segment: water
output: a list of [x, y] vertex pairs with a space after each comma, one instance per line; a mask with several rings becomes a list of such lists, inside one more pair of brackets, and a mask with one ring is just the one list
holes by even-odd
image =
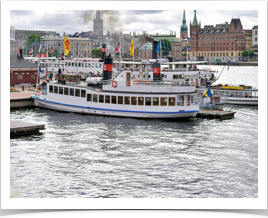
[[[158, 119], [159, 120], [104, 117], [66, 113], [37, 108], [10, 111], [10, 119], [29, 122], [46, 124], [46, 129], [42, 134], [10, 139], [10, 149], [11, 163], [14, 169], [14, 178], [13, 189], [18, 191], [26, 198], [160, 198], [258, 198], [258, 106], [235, 106], [227, 105], [224, 110], [236, 111], [235, 118], [223, 121], [215, 120], [197, 119], [185, 122], [175, 122]], [[258, 86], [257, 81], [248, 78], [257, 77], [258, 67], [230, 67], [230, 71], [224, 71], [218, 83], [235, 83]], [[230, 75], [235, 78], [235, 82], [228, 80]], [[218, 67], [221, 71], [222, 66], [212, 66], [212, 70]]]

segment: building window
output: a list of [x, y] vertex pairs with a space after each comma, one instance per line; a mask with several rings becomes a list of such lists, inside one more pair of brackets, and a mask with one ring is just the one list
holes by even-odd
[[255, 35], [257, 35], [257, 31], [255, 31]]
[[257, 37], [255, 37], [255, 41], [257, 41]]
[[233, 52], [231, 52], [231, 56], [233, 56]]

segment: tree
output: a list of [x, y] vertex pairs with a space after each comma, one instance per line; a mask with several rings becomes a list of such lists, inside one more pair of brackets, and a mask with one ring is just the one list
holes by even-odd
[[[26, 41], [24, 45], [25, 45], [24, 48], [23, 52], [26, 56], [27, 55], [29, 54], [30, 49], [32, 45], [37, 47], [37, 46], [39, 47], [34, 49], [36, 52], [38, 48], [39, 48], [41, 39], [41, 37], [42, 36], [33, 34], [29, 36], [28, 36]], [[27, 54], [26, 54], [26, 50], [27, 52], [28, 54]]]
[[55, 47], [53, 50], [53, 56], [58, 57], [58, 51]]
[[242, 51], [241, 54], [243, 57], [248, 57], [249, 53], [246, 49], [243, 53]]
[[170, 41], [166, 39], [161, 39], [162, 53], [163, 56], [165, 56], [169, 55], [169, 53], [172, 49]]
[[102, 53], [102, 49], [100, 48], [96, 49], [92, 49], [92, 53], [91, 51], [92, 57], [97, 58], [101, 58]]
[[248, 54], [250, 57], [254, 56], [254, 50], [250, 50]]

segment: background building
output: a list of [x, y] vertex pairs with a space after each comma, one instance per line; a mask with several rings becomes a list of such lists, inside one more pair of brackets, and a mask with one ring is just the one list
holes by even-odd
[[25, 41], [17, 40], [15, 41], [10, 41], [10, 56], [12, 57], [17, 56], [18, 50], [19, 49], [24, 49], [25, 43]]
[[34, 34], [35, 35], [45, 36], [46, 35], [54, 35], [58, 34], [54, 31], [47, 31], [31, 30], [15, 30], [15, 39], [18, 40], [24, 40], [24, 42], [27, 38], [29, 36]]
[[183, 24], [181, 25], [180, 32], [180, 38], [183, 39], [187, 39], [188, 35], [188, 28], [186, 24], [185, 11], [184, 9], [183, 14], [183, 21], [182, 19]]
[[10, 40], [15, 40], [15, 26], [10, 26]]
[[190, 26], [190, 33], [191, 37], [190, 46], [191, 51], [190, 54], [190, 60], [216, 60], [227, 61], [230, 59], [234, 61], [243, 59], [241, 52], [245, 51], [246, 47], [246, 34], [243, 30], [243, 27], [240, 19], [232, 19], [230, 24], [226, 23], [218, 24], [214, 27], [213, 25], [207, 25], [201, 28], [201, 22], [197, 23], [196, 11], [195, 9], [193, 22]]
[[99, 9], [96, 13], [96, 19], [94, 19], [93, 28], [94, 33], [95, 37], [99, 37], [103, 36], [103, 19], [100, 18], [100, 13]]

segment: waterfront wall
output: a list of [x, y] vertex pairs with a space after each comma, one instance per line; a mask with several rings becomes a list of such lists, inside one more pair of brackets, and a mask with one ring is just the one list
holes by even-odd
[[18, 108], [29, 107], [33, 107], [34, 105], [34, 99], [28, 98], [23, 98], [19, 99], [11, 99], [10, 102], [10, 109]]

